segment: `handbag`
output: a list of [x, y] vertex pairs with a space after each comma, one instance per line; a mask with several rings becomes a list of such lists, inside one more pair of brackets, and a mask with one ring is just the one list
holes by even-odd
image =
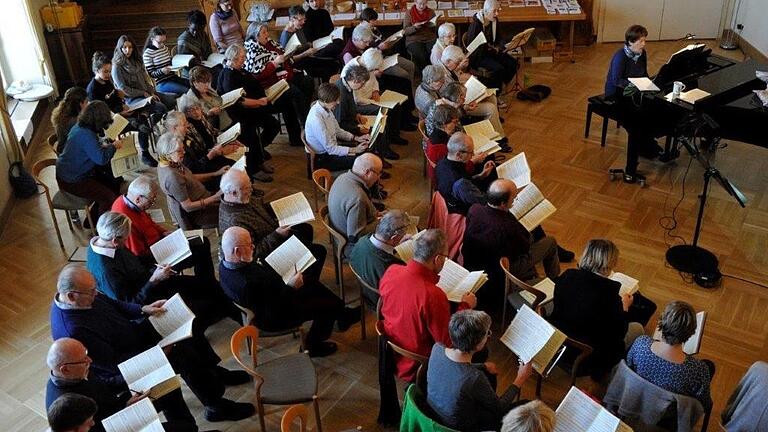
[[38, 194], [38, 186], [36, 181], [33, 176], [29, 173], [20, 161], [16, 161], [11, 163], [8, 171], [9, 181], [17, 198], [28, 198]]

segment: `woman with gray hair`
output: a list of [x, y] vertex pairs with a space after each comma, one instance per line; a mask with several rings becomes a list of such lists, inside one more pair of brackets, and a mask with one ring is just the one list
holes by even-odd
[[456, 36], [456, 28], [454, 24], [449, 22], [447, 22], [440, 25], [437, 33], [438, 37], [431, 51], [430, 60], [433, 65], [440, 65], [443, 50], [448, 46], [454, 45]]
[[347, 42], [342, 51], [341, 59], [343, 64], [347, 64], [354, 58], [361, 56], [364, 51], [369, 48], [374, 41], [375, 37], [369, 26], [363, 25], [358, 25], [353, 30], [351, 38]]
[[445, 103], [441, 98], [439, 93], [445, 82], [445, 68], [431, 65], [425, 67], [422, 73], [422, 81], [415, 91], [414, 102], [422, 118], [426, 117], [433, 105]]
[[553, 432], [555, 425], [555, 412], [540, 400], [535, 400], [513, 408], [503, 419], [501, 432]]
[[555, 281], [554, 308], [549, 320], [559, 329], [569, 336], [591, 346], [594, 350], [584, 364], [584, 368], [594, 381], [600, 382], [622, 358], [635, 339], [644, 333], [644, 327], [656, 309], [656, 305], [638, 292], [634, 294], [621, 293], [621, 283], [610, 278], [618, 261], [619, 251], [614, 243], [605, 239], [592, 239], [587, 244], [576, 269], [565, 270]]
[[532, 372], [532, 362], [518, 367], [516, 378], [500, 398], [495, 392], [495, 376], [492, 383], [488, 375], [498, 374], [494, 363], [472, 364], [473, 355], [484, 350], [491, 335], [491, 318], [486, 312], [471, 310], [462, 310], [455, 313], [450, 319], [448, 329], [452, 347], [447, 347], [438, 342], [432, 347], [427, 375], [427, 402], [437, 415], [437, 421], [442, 425], [450, 428], [468, 432], [494, 430], [499, 430], [502, 419], [515, 405], [522, 386]]

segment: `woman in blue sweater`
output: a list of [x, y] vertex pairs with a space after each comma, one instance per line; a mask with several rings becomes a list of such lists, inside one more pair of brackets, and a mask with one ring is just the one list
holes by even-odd
[[95, 201], [96, 205], [91, 214], [91, 220], [95, 221], [98, 216], [111, 208], [112, 204], [119, 194], [121, 181], [113, 177], [108, 167], [100, 168], [108, 165], [111, 159], [121, 144], [107, 139], [103, 136], [105, 129], [112, 123], [112, 114], [107, 104], [102, 101], [91, 101], [78, 118], [78, 122], [69, 132], [64, 151], [59, 155], [56, 166], [56, 178], [60, 189], [73, 195]]

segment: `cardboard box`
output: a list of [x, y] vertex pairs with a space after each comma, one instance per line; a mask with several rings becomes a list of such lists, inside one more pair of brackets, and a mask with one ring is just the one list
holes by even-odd
[[40, 13], [43, 21], [46, 26], [50, 26], [55, 29], [62, 28], [73, 28], [78, 27], [83, 17], [82, 7], [76, 3], [72, 2], [62, 3], [54, 4], [52, 8], [50, 5], [43, 6], [40, 10]]
[[554, 36], [548, 28], [536, 28], [530, 40], [532, 41], [534, 47], [539, 51], [553, 51], [556, 46], [556, 40]]

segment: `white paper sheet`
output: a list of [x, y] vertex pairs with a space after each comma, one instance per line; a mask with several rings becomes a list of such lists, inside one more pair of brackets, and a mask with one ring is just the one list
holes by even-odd
[[521, 152], [500, 165], [496, 167], [497, 175], [498, 177], [510, 180], [514, 182], [518, 189], [525, 187], [531, 182], [531, 172], [525, 153]]
[[191, 255], [188, 241], [182, 229], [177, 230], [150, 246], [150, 250], [157, 263], [161, 265], [167, 265], [174, 266]]
[[265, 260], [281, 277], [286, 284], [295, 274], [303, 272], [316, 261], [316, 260], [307, 247], [295, 236], [292, 236], [268, 255]]
[[296, 193], [271, 202], [270, 205], [275, 213], [280, 226], [291, 226], [310, 221], [315, 220], [315, 216], [309, 203], [305, 196], [301, 191]]

